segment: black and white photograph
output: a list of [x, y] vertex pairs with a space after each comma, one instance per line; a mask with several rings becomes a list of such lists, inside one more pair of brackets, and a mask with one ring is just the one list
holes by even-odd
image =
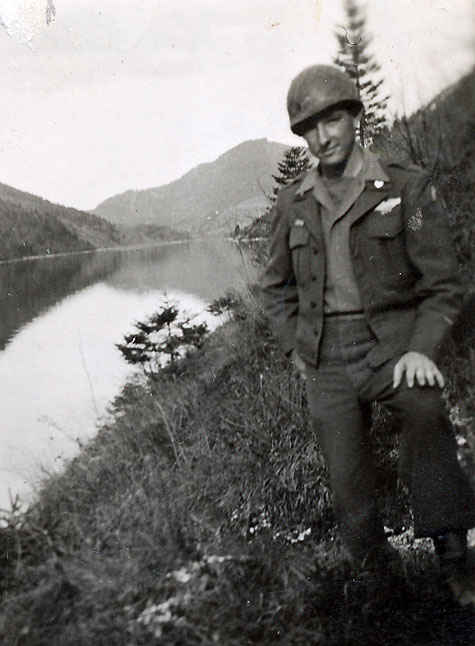
[[475, 6], [471, 0], [237, 0], [231, 3], [195, 0], [0, 0], [0, 391], [0, 643], [11, 646], [475, 646]]

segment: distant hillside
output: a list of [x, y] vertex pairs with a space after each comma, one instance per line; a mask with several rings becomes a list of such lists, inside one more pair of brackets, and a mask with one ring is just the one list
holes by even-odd
[[234, 232], [236, 225], [242, 229], [245, 228], [257, 218], [261, 217], [269, 207], [269, 201], [263, 194], [261, 196], [250, 198], [217, 213], [210, 213], [205, 220], [201, 224], [198, 233], [229, 233]]
[[402, 119], [395, 122], [389, 136], [376, 142], [377, 151], [387, 157], [404, 159], [423, 167], [430, 173], [448, 207], [448, 212], [461, 271], [472, 288], [475, 277], [475, 213], [473, 205], [473, 196], [475, 192], [475, 67], [472, 71], [444, 90], [427, 105], [413, 114], [406, 120]]
[[118, 245], [121, 241], [121, 234], [111, 223], [92, 214], [54, 204], [37, 196], [19, 190], [4, 184], [0, 184], [0, 259], [8, 259], [42, 254], [93, 249], [97, 247]]
[[90, 250], [97, 248], [153, 243], [172, 240], [186, 239], [189, 234], [174, 231], [168, 227], [148, 225], [148, 226], [117, 227], [107, 220], [93, 214], [55, 204], [37, 196], [0, 183], [0, 260], [5, 260], [39, 255]]
[[132, 227], [121, 226], [120, 231], [123, 239], [127, 241], [127, 244], [149, 244], [155, 242], [161, 242], [187, 240], [191, 237], [188, 232], [178, 231], [166, 226], [162, 226], [153, 224], [139, 224]]
[[[95, 214], [105, 218], [115, 224], [127, 225], [151, 223], [176, 229], [196, 232], [227, 228], [230, 232], [242, 218], [246, 222], [249, 218], [251, 200], [257, 200], [256, 206], [260, 210], [265, 202], [263, 192], [271, 192], [273, 181], [271, 175], [276, 172], [278, 162], [287, 148], [285, 145], [262, 139], [242, 143], [226, 152], [213, 162], [199, 165], [180, 178], [166, 185], [139, 191], [129, 191], [110, 198], [103, 202], [94, 210]], [[227, 227], [227, 216], [231, 219]]]

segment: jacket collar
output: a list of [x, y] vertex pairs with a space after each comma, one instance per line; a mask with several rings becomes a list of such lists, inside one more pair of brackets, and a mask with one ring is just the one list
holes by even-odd
[[[375, 188], [382, 188], [385, 184], [390, 182], [390, 179], [382, 166], [380, 161], [376, 155], [370, 151], [362, 148], [357, 142], [353, 149], [344, 172], [344, 176], [351, 177], [358, 177], [365, 183], [370, 182], [374, 182]], [[302, 198], [307, 191], [313, 189], [313, 193], [317, 200], [325, 205], [328, 199], [328, 195], [319, 171], [319, 162], [317, 161], [316, 165], [308, 171], [299, 187], [295, 193], [296, 198]]]
[[[358, 191], [359, 196], [351, 208], [351, 219], [353, 224], [367, 212], [389, 196], [391, 192], [391, 181], [378, 158], [372, 153], [364, 149], [360, 149], [363, 155], [363, 164], [357, 177]], [[325, 195], [331, 201], [330, 197], [322, 180], [317, 166], [311, 169], [304, 178], [294, 195], [294, 210], [295, 216], [304, 220], [312, 236], [318, 240], [321, 236], [321, 220], [318, 216], [320, 212], [319, 203], [325, 205]]]

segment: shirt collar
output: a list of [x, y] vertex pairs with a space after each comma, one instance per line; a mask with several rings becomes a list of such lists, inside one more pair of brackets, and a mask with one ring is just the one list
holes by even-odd
[[[375, 154], [356, 143], [352, 151], [343, 176], [350, 177], [360, 177], [364, 182], [369, 181], [378, 181], [389, 182], [390, 179], [384, 170], [378, 158]], [[296, 195], [301, 196], [307, 191], [311, 189], [320, 189], [322, 182], [318, 167], [319, 163], [317, 163], [307, 174], [304, 178], [300, 186], [296, 191]]]
[[377, 156], [369, 150], [362, 149], [364, 157], [363, 179], [366, 181], [373, 181], [377, 180], [389, 183], [390, 179]]

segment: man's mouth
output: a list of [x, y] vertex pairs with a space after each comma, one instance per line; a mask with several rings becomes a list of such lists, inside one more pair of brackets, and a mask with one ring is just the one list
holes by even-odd
[[332, 155], [336, 152], [338, 147], [337, 146], [333, 146], [333, 147], [323, 150], [325, 151], [320, 151], [319, 156], [323, 157], [327, 157]]

